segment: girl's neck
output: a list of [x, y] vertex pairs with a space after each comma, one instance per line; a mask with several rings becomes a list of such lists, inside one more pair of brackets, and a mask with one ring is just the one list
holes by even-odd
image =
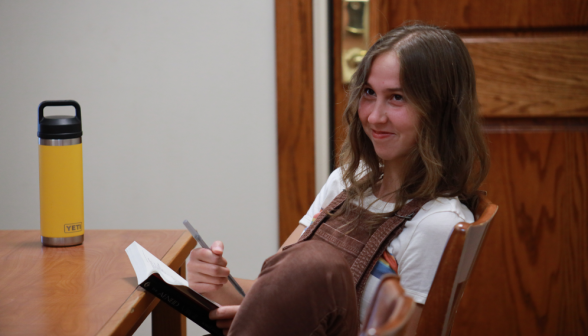
[[401, 187], [403, 179], [399, 169], [395, 169], [395, 167], [390, 165], [384, 165], [384, 174], [382, 180], [375, 186], [374, 191], [374, 195], [381, 200], [385, 202], [394, 203], [396, 202], [396, 191]]

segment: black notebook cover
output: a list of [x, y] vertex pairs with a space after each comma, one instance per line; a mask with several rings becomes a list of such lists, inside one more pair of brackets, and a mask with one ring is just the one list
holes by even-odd
[[216, 322], [209, 319], [209, 311], [219, 308], [199, 294], [187, 287], [183, 286], [176, 286], [168, 284], [161, 278], [159, 274], [155, 273], [150, 275], [140, 286], [194, 322], [210, 333], [215, 336], [223, 336], [222, 330], [216, 326]]

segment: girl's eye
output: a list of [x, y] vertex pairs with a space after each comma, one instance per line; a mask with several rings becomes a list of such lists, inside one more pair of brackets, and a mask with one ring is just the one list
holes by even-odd
[[375, 91], [374, 91], [370, 88], [365, 88], [364, 90], [364, 94], [369, 96], [373, 96], [375, 95]]
[[402, 101], [404, 99], [402, 95], [396, 94], [395, 93], [392, 97], [393, 100], [398, 101]]

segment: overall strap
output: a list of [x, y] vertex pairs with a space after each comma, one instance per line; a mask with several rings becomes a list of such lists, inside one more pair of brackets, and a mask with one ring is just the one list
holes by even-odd
[[282, 250], [284, 251], [288, 249], [292, 246], [298, 243], [308, 240], [312, 235], [324, 221], [330, 217], [330, 214], [344, 202], [347, 196], [345, 189], [339, 195], [335, 197], [327, 207], [321, 210], [319, 214], [312, 224], [305, 230], [297, 242], [291, 245], [285, 246]]
[[392, 240], [398, 236], [402, 230], [406, 221], [412, 219], [421, 208], [427, 201], [423, 199], [415, 199], [404, 205], [395, 215], [388, 219], [375, 231], [366, 244], [366, 245], [351, 267], [353, 278], [356, 285], [358, 296], [358, 300], [361, 300], [362, 294], [368, 279], [368, 276], [372, 271], [378, 260]]
[[314, 221], [305, 231], [300, 237], [299, 242], [303, 241], [308, 239], [325, 220], [329, 218], [327, 216], [333, 213], [333, 211], [342, 205], [348, 195], [344, 189], [339, 195], [335, 197], [331, 203], [324, 209], [320, 213]]

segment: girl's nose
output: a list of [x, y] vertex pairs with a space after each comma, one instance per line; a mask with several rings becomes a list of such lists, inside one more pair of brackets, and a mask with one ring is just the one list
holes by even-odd
[[386, 116], [384, 103], [380, 102], [376, 102], [373, 107], [373, 109], [368, 117], [368, 122], [375, 124], [380, 123], [385, 123], [387, 118]]

